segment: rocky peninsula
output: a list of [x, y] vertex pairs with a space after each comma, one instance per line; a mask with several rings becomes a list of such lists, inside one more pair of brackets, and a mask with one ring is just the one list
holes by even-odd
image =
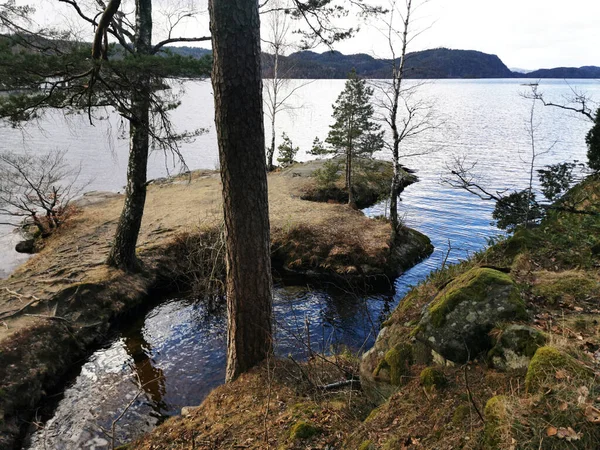
[[[161, 290], [174, 290], [203, 278], [206, 267], [215, 262], [206, 260], [220, 238], [222, 223], [220, 178], [216, 171], [198, 171], [171, 179], [155, 180], [149, 187], [144, 220], [137, 249], [144, 268], [140, 273], [130, 274], [107, 268], [104, 264], [122, 205], [122, 196], [98, 193], [85, 196], [80, 202], [80, 211], [63, 227], [44, 242], [41, 250], [6, 280], [0, 280], [0, 425], [0, 447], [13, 448], [43, 397], [58, 387], [65, 374], [93, 348], [104, 341], [110, 329], [135, 314], [149, 294]], [[364, 287], [390, 286], [390, 280], [433, 251], [428, 238], [408, 228], [395, 245], [389, 243], [390, 225], [386, 220], [367, 218], [362, 212], [336, 202], [313, 202], [302, 198], [314, 190], [313, 170], [300, 165], [269, 175], [269, 188], [273, 265], [275, 276], [293, 275], [316, 281], [329, 280], [360, 285]]]

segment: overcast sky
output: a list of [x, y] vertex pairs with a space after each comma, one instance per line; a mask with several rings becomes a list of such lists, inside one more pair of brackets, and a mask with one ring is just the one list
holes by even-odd
[[[415, 41], [412, 50], [418, 50], [440, 47], [477, 50], [498, 55], [508, 66], [529, 69], [563, 66], [600, 65], [600, 0], [503, 0], [432, 0], [418, 12], [416, 26], [431, 24], [431, 28], [422, 33]], [[362, 30], [351, 42], [342, 43], [338, 47], [343, 53], [362, 51], [366, 53], [378, 53], [378, 48], [382, 48], [380, 39], [374, 27], [364, 26]]]
[[[600, 0], [507, 0], [431, 0], [418, 10], [413, 23], [415, 29], [426, 29], [412, 44], [409, 51], [440, 47], [456, 49], [471, 49], [498, 55], [506, 65], [512, 68], [532, 69], [565, 66], [600, 65]], [[382, 26], [373, 19], [361, 26], [361, 30], [354, 38], [336, 45], [336, 49], [344, 53], [366, 53], [379, 57], [388, 57], [382, 36], [378, 29]], [[42, 21], [70, 21], [64, 12], [67, 5], [58, 5], [57, 0], [36, 0], [43, 3], [37, 18]], [[198, 8], [204, 12], [197, 22], [186, 24], [180, 31], [185, 37], [208, 34], [207, 0], [197, 0]], [[154, 0], [155, 12], [159, 9], [192, 0]], [[388, 0], [365, 0], [365, 2], [387, 6]], [[155, 26], [155, 40], [160, 38], [160, 25]], [[350, 17], [346, 23], [355, 25]], [[208, 42], [199, 45], [208, 48]], [[414, 4], [423, 0], [413, 0]], [[27, 0], [18, 0], [24, 4]], [[84, 3], [92, 0], [80, 0]]]

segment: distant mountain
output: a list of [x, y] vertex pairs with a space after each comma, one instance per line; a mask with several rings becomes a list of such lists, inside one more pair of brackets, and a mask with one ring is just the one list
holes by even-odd
[[511, 67], [510, 70], [514, 73], [518, 75], [521, 74], [527, 74], [533, 72], [533, 70], [529, 69], [515, 68]]
[[584, 66], [579, 68], [569, 67], [563, 67], [548, 69], [540, 69], [524, 74], [524, 77], [529, 78], [536, 78], [540, 79], [547, 78], [559, 78], [563, 79], [567, 78], [594, 79], [600, 79], [600, 67], [594, 66]]
[[179, 54], [183, 56], [191, 56], [195, 58], [201, 58], [206, 55], [212, 54], [212, 50], [198, 47], [182, 46], [166, 46], [164, 48], [176, 54]]
[[[407, 78], [509, 78], [513, 76], [512, 72], [507, 68], [497, 56], [469, 50], [453, 50], [441, 48], [407, 54], [405, 70]], [[367, 78], [389, 78], [391, 60], [377, 59], [365, 54], [345, 55], [336, 51], [319, 54], [311, 51], [302, 51], [290, 55], [281, 59], [282, 72], [289, 78], [346, 78], [349, 71], [354, 68], [359, 76]], [[272, 75], [271, 59], [265, 56], [263, 60], [263, 66], [266, 77]]]
[[[600, 67], [588, 66], [577, 68], [564, 67], [531, 71], [520, 69], [509, 69], [498, 56], [471, 50], [455, 50], [444, 48], [436, 48], [407, 54], [405, 71], [407, 78], [441, 79], [480, 78], [531, 78], [535, 79], [546, 78], [600, 78]], [[345, 79], [350, 71], [354, 68], [359, 76], [366, 78], [380, 79], [389, 77], [391, 60], [378, 59], [366, 54], [345, 55], [337, 51], [318, 53], [310, 51], [300, 51], [280, 59], [280, 76], [287, 78], [318, 79]], [[211, 53], [209, 49], [186, 46], [182, 47], [167, 47], [175, 53], [199, 58]], [[272, 76], [272, 57], [263, 52], [263, 76], [268, 77]]]

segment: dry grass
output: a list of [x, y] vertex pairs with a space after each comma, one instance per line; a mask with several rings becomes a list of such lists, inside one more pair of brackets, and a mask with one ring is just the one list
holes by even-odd
[[[365, 398], [361, 393], [349, 390], [327, 393], [314, 389], [315, 382], [324, 383], [339, 380], [343, 375], [340, 370], [324, 361], [313, 361], [301, 366], [284, 360], [272, 360], [243, 375], [234, 383], [227, 384], [215, 389], [199, 407], [192, 409], [187, 417], [178, 417], [168, 420], [151, 434], [129, 445], [128, 450], [170, 449], [197, 449], [210, 450], [219, 448], [230, 449], [306, 449], [343, 448], [343, 438], [364, 419], [370, 409]], [[292, 429], [299, 424], [308, 424], [310, 431], [305, 438], [293, 436]]]

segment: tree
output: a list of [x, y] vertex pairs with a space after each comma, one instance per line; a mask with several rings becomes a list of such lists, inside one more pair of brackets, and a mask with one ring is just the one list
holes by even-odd
[[[160, 53], [166, 44], [181, 41], [202, 41], [210, 38], [174, 38], [171, 31], [184, 19], [193, 15], [194, 11], [166, 13], [170, 26], [167, 37], [156, 44], [152, 43], [153, 21], [151, 0], [136, 0], [134, 9], [135, 17], [132, 22], [122, 9], [120, 0], [112, 0], [108, 2], [80, 3], [76, 0], [56, 0], [71, 6], [79, 19], [95, 30], [92, 45], [70, 40], [51, 40], [36, 33], [20, 33], [13, 40], [26, 50], [8, 58], [11, 65], [21, 69], [5, 88], [13, 94], [0, 100], [0, 115], [15, 122], [29, 120], [38, 116], [47, 108], [58, 108], [77, 112], [86, 111], [91, 123], [97, 107], [112, 107], [129, 122], [130, 147], [124, 207], [118, 223], [115, 236], [107, 262], [111, 266], [130, 271], [139, 267], [135, 251], [145, 203], [147, 179], [146, 175], [148, 155], [151, 146], [180, 156], [178, 142], [191, 139], [201, 131], [175, 133], [169, 118], [169, 111], [179, 106], [178, 96], [164, 92], [164, 78], [177, 73], [189, 71], [192, 66], [198, 75], [208, 72], [208, 60], [197, 61]], [[119, 43], [118, 47], [109, 43], [109, 36]]]
[[280, 144], [278, 148], [279, 152], [279, 156], [277, 160], [281, 165], [282, 167], [286, 167], [294, 163], [294, 159], [296, 155], [299, 150], [299, 147], [294, 147], [293, 143], [286, 133], [282, 133], [282, 144]]
[[[391, 54], [390, 65], [390, 79], [373, 84], [381, 91], [378, 107], [382, 112], [382, 121], [386, 123], [389, 129], [391, 139], [385, 140], [385, 147], [391, 152], [393, 168], [393, 173], [390, 190], [390, 201], [391, 243], [396, 242], [401, 226], [398, 214], [398, 200], [406, 184], [403, 178], [405, 172], [400, 157], [416, 156], [418, 154], [409, 154], [401, 149], [403, 142], [420, 134], [441, 126], [441, 122], [434, 119], [432, 106], [425, 101], [416, 99], [416, 93], [421, 84], [417, 82], [407, 86], [405, 82], [405, 61], [408, 47], [413, 39], [418, 36], [421, 32], [414, 32], [411, 28], [413, 17], [417, 9], [428, 1], [426, 0], [415, 2], [411, 0], [390, 0], [388, 14], [382, 18], [383, 26], [382, 33], [386, 35], [388, 48]], [[426, 154], [432, 150], [425, 150]]]
[[596, 172], [600, 172], [600, 107], [596, 113], [594, 120], [594, 125], [591, 129], [586, 136], [586, 143], [588, 147], [587, 158], [588, 156], [588, 164], [589, 168]]
[[383, 148], [383, 133], [380, 126], [372, 120], [374, 112], [370, 100], [374, 90], [366, 85], [366, 81], [358, 78], [354, 70], [346, 82], [345, 87], [333, 106], [333, 116], [336, 122], [331, 125], [329, 133], [325, 142], [331, 146], [324, 150], [330, 154], [345, 156], [345, 187], [348, 193], [348, 205], [354, 205], [353, 186], [352, 176], [353, 172], [353, 160], [357, 158], [372, 157], [373, 153]]
[[213, 70], [212, 77], [215, 105], [215, 119], [220, 158], [225, 224], [226, 254], [226, 288], [228, 311], [228, 341], [226, 381], [231, 381], [263, 360], [272, 352], [272, 292], [269, 223], [261, 72], [258, 0], [231, 3], [226, 0], [209, 0], [209, 8], [213, 53]]
[[531, 91], [522, 95], [526, 98], [540, 101], [545, 106], [549, 106], [577, 113], [582, 115], [594, 124], [592, 128], [586, 136], [586, 143], [588, 147], [587, 155], [589, 168], [596, 172], [600, 171], [600, 124], [599, 126], [600, 107], [594, 115], [593, 106], [595, 102], [584, 92], [578, 90], [570, 85], [571, 95], [566, 97], [562, 103], [557, 103], [547, 100], [543, 92], [540, 91], [538, 83], [531, 84]]
[[[25, 154], [21, 155], [10, 152], [0, 152], [0, 215], [22, 219], [28, 219], [35, 225], [42, 236], [48, 235], [61, 226], [64, 222], [68, 214], [70, 201], [82, 191], [75, 186], [80, 172], [80, 168], [72, 168], [64, 161], [65, 151], [57, 150], [40, 155], [34, 154]], [[5, 225], [20, 226], [23, 223], [1, 222]]]
[[302, 82], [293, 87], [290, 86], [290, 75], [295, 68], [291, 65], [282, 65], [282, 58], [292, 45], [288, 39], [291, 22], [289, 15], [283, 8], [284, 0], [271, 0], [269, 12], [262, 15], [267, 17], [266, 24], [267, 36], [261, 39], [266, 46], [264, 50], [267, 54], [267, 76], [263, 81], [264, 85], [266, 114], [270, 121], [271, 140], [267, 152], [267, 170], [272, 171], [275, 167], [273, 162], [276, 146], [276, 118], [279, 113], [296, 109], [289, 101], [296, 93], [300, 89], [313, 82], [314, 80]]

